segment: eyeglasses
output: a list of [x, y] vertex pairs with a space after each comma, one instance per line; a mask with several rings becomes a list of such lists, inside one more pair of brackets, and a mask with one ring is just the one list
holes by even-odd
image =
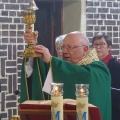
[[85, 46], [86, 45], [76, 46], [63, 45], [62, 48], [62, 50], [66, 48], [69, 52], [70, 51], [76, 48]]
[[100, 46], [98, 47], [102, 48], [107, 44], [103, 43], [99, 43], [101, 44], [94, 43], [93, 46], [94, 48], [98, 48], [96, 47]]
[[62, 46], [58, 46], [56, 49], [58, 50], [62, 50]]

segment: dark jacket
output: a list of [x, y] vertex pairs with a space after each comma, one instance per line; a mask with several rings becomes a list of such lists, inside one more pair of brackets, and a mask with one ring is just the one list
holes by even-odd
[[111, 87], [112, 87], [111, 91], [112, 97], [112, 120], [120, 120], [120, 62], [119, 62], [114, 58], [113, 58], [109, 60], [108, 67], [110, 71], [112, 80]]

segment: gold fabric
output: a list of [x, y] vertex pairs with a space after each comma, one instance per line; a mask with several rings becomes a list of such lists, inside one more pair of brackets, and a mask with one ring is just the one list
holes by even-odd
[[82, 65], [86, 65], [91, 63], [95, 61], [99, 61], [96, 50], [95, 49], [94, 47], [93, 49], [91, 49], [87, 55], [78, 63], [77, 64], [78, 66]]

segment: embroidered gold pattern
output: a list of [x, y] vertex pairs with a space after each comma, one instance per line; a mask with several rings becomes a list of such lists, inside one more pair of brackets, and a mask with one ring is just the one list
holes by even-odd
[[91, 63], [95, 61], [99, 61], [96, 50], [95, 49], [94, 47], [93, 49], [91, 49], [87, 55], [78, 63], [77, 64], [78, 66], [82, 65], [86, 65]]

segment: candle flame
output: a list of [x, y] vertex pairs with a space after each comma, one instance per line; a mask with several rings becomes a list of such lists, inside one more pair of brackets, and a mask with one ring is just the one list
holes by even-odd
[[55, 90], [54, 93], [55, 96], [59, 96], [58, 86], [55, 86], [54, 89]]
[[59, 90], [58, 89], [57, 85], [56, 87], [55, 85], [55, 91]]
[[82, 89], [81, 87], [80, 92], [84, 92], [83, 87]]
[[82, 88], [80, 88], [80, 96], [83, 97], [84, 97], [84, 89]]

